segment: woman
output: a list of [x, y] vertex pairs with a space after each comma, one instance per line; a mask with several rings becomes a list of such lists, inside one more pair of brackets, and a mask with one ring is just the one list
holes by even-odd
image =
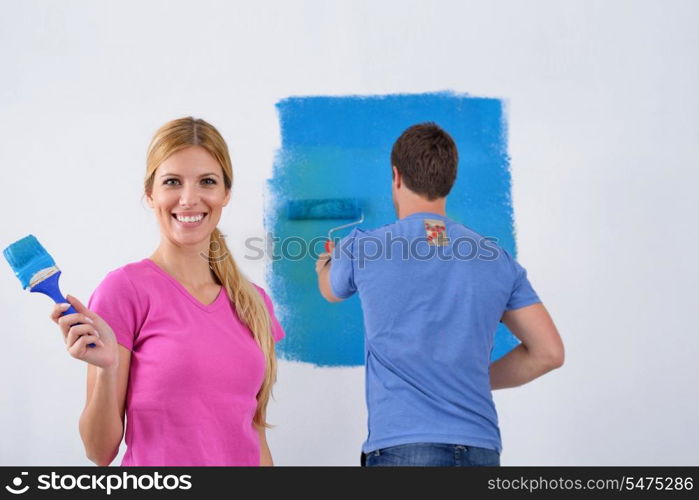
[[127, 448], [122, 464], [132, 466], [229, 465], [273, 465], [267, 442], [265, 411], [276, 376], [275, 343], [284, 336], [268, 296], [240, 273], [220, 231], [215, 227], [231, 195], [232, 167], [225, 141], [214, 127], [204, 121], [188, 117], [169, 122], [157, 131], [148, 149], [144, 193], [160, 225], [161, 241], [152, 256], [109, 272], [85, 306], [76, 297], [66, 296], [78, 312], [60, 317], [69, 305], [56, 306], [51, 315], [62, 331], [70, 356], [88, 362], [87, 402], [80, 419], [80, 432], [88, 458], [99, 466], [109, 465], [117, 454], [124, 431]]

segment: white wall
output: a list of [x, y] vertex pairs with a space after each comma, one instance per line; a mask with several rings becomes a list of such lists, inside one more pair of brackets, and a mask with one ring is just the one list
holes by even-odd
[[[234, 198], [220, 225], [241, 256], [243, 237], [262, 236], [263, 192], [280, 138], [274, 103], [289, 95], [413, 93], [448, 89], [507, 100], [519, 258], [554, 317], [568, 349], [565, 367], [523, 388], [495, 392], [504, 442], [503, 465], [696, 465], [699, 445], [696, 360], [699, 343], [691, 312], [697, 306], [695, 249], [699, 243], [695, 220], [699, 129], [697, 3], [692, 1], [386, 1], [168, 2], [0, 1], [0, 6], [0, 158], [3, 218], [0, 243], [3, 247], [28, 233], [37, 234], [63, 270], [62, 289], [85, 300], [107, 271], [149, 255], [158, 243], [157, 225], [140, 199], [146, 145], [155, 129], [169, 119], [191, 114], [214, 123], [229, 142], [237, 178]], [[1, 347], [0, 352], [0, 465], [87, 464], [76, 427], [84, 401], [86, 365], [67, 356], [57, 328], [47, 318], [52, 306], [46, 297], [24, 292], [7, 266], [0, 274]], [[269, 419], [279, 426], [268, 435], [277, 464], [357, 464], [366, 424], [362, 369], [323, 369], [282, 361]], [[265, 262], [240, 261], [249, 278], [264, 285]]]

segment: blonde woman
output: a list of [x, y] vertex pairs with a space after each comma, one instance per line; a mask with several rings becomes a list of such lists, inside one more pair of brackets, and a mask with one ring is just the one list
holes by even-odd
[[122, 466], [273, 465], [266, 439], [266, 409], [276, 375], [275, 343], [285, 335], [274, 315], [270, 297], [241, 274], [216, 224], [231, 196], [232, 168], [226, 143], [214, 127], [203, 120], [189, 117], [168, 122], [157, 131], [148, 149], [144, 194], [160, 226], [161, 242], [151, 256], [110, 271], [92, 295], [86, 308], [76, 297], [67, 297], [78, 313], [59, 317], [68, 305], [56, 306], [50, 316], [59, 326], [71, 356], [88, 363], [86, 405], [80, 418], [79, 428], [88, 459], [103, 467], [114, 460], [125, 432], [126, 451]]

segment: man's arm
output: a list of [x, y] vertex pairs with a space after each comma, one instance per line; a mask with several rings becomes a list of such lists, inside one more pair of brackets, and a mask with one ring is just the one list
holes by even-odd
[[560, 336], [547, 310], [541, 302], [517, 309], [506, 311], [501, 320], [508, 328], [522, 343], [506, 355], [490, 365], [490, 381], [492, 390], [519, 386], [531, 381], [548, 372], [561, 366], [564, 361], [564, 347]]
[[332, 292], [330, 282], [331, 253], [324, 253], [319, 256], [315, 267], [318, 278], [318, 286], [321, 294], [328, 302], [340, 302], [345, 299], [337, 298]]

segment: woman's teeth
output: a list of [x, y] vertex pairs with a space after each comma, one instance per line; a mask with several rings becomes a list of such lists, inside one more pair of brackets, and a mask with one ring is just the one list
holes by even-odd
[[176, 219], [181, 222], [191, 223], [195, 223], [198, 222], [203, 219], [203, 218], [205, 214], [200, 214], [196, 216], [183, 216], [175, 215]]

